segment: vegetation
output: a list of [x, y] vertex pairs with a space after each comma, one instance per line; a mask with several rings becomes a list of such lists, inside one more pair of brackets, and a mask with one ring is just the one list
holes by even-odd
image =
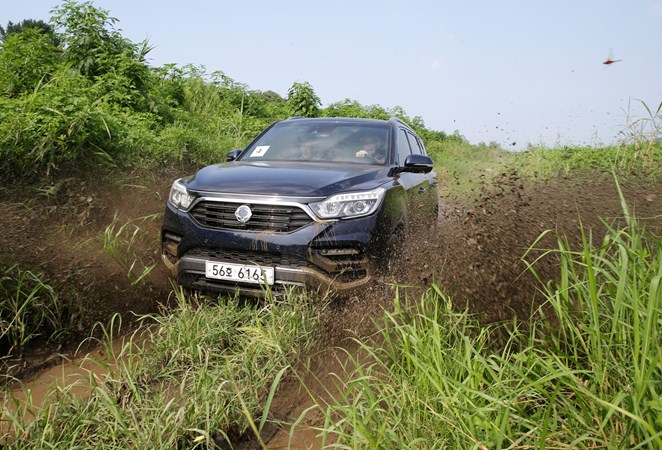
[[479, 326], [467, 313], [457, 313], [441, 289], [434, 285], [414, 311], [396, 298], [394, 313], [386, 313], [379, 345], [361, 344], [367, 356], [355, 361], [356, 370], [342, 395], [326, 410], [327, 420], [322, 433], [335, 440], [337, 448], [660, 448], [662, 444], [662, 374], [659, 327], [662, 322], [662, 239], [641, 229], [633, 218], [629, 217], [627, 228], [611, 230], [599, 247], [592, 247], [590, 236], [585, 236], [583, 249], [574, 252], [560, 236], [558, 249], [552, 252], [561, 257], [561, 280], [542, 286], [554, 315], [546, 321], [532, 322], [526, 334], [519, 323], [512, 324], [505, 346], [495, 346], [503, 329]]
[[434, 159], [436, 172], [440, 180], [445, 183], [449, 196], [456, 198], [464, 198], [471, 197], [479, 182], [489, 183], [493, 178], [502, 174], [517, 161], [518, 155], [504, 151], [497, 145], [486, 145], [482, 143], [478, 145], [471, 145], [459, 137], [455, 139], [448, 139], [441, 141], [432, 141], [426, 148]]
[[8, 354], [14, 352], [21, 356], [26, 344], [33, 339], [39, 336], [49, 339], [61, 331], [63, 326], [60, 303], [54, 289], [43, 281], [43, 274], [35, 273], [28, 270], [23, 270], [15, 265], [0, 271], [0, 342], [7, 341], [10, 347], [7, 352]]
[[[249, 428], [259, 432], [267, 422], [271, 402], [280, 382], [306, 346], [315, 327], [317, 306], [292, 293], [281, 301], [270, 298], [258, 305], [243, 305], [235, 299], [216, 303], [200, 297], [197, 304], [179, 290], [176, 307], [162, 314], [145, 317], [144, 325], [124, 340], [113, 342], [121, 329], [117, 322], [104, 329], [103, 356], [94, 362], [102, 369], [89, 372], [89, 379], [61, 387], [54, 386], [43, 404], [36, 404], [28, 393], [26, 402], [11, 396], [5, 397], [2, 416], [5, 424], [0, 432], [0, 442], [9, 442], [16, 448], [60, 448], [74, 446], [78, 448], [214, 448], [237, 439]], [[81, 386], [87, 389], [87, 397], [80, 394]]]
[[[142, 230], [138, 224], [147, 220], [153, 220], [161, 217], [161, 214], [134, 219], [131, 219], [122, 225], [118, 225], [119, 219], [117, 213], [111, 222], [104, 231], [104, 238], [103, 249], [109, 255], [127, 272], [127, 276], [131, 279], [133, 285], [143, 282], [148, 275], [156, 266], [157, 262], [149, 262], [143, 261], [142, 255], [134, 249], [134, 243], [138, 240]], [[158, 248], [158, 242], [153, 242], [151, 248]]]
[[[54, 39], [56, 39], [54, 30], [52, 26], [40, 20], [25, 19], [19, 23], [13, 23], [9, 21], [6, 29], [0, 25], [0, 42], [4, 42], [7, 36], [15, 33], [19, 33], [28, 29], [39, 29], [45, 34]], [[60, 42], [53, 40], [56, 45]]]
[[516, 163], [523, 173], [537, 177], [554, 176], [560, 174], [566, 175], [571, 172], [576, 171], [611, 172], [614, 168], [623, 178], [630, 175], [641, 176], [659, 177], [662, 173], [662, 101], [658, 106], [656, 110], [652, 110], [648, 105], [642, 102], [643, 106], [649, 116], [632, 119], [628, 119], [626, 130], [623, 134], [623, 141], [621, 145], [601, 148], [591, 147], [567, 147], [551, 149], [539, 147], [530, 148]]
[[357, 102], [348, 101], [323, 108], [310, 83], [293, 83], [286, 100], [271, 91], [254, 91], [219, 72], [207, 73], [204, 67], [168, 65], [154, 68], [146, 65], [146, 57], [151, 49], [147, 42], [134, 43], [123, 37], [115, 27], [117, 20], [90, 2], [67, 0], [54, 10], [49, 24], [25, 21], [18, 25], [9, 23], [0, 46], [0, 171], [5, 176], [45, 175], [69, 162], [107, 161], [116, 165], [149, 166], [168, 161], [183, 161], [204, 164], [221, 160], [228, 150], [245, 146], [253, 136], [270, 123], [293, 115], [314, 116], [347, 116], [386, 118], [395, 115], [408, 122], [430, 141], [462, 138], [426, 129], [421, 118], [409, 119], [401, 108], [364, 107]]
[[634, 143], [624, 145], [599, 148], [589, 147], [566, 147], [554, 149], [536, 148], [531, 149], [522, 155], [515, 163], [523, 173], [536, 177], [552, 177], [558, 175], [566, 175], [575, 171], [590, 171], [607, 173], [613, 168], [625, 176], [629, 175], [659, 177], [661, 173], [662, 161], [662, 142], [651, 141], [643, 145]]
[[[662, 447], [662, 378], [659, 326], [662, 322], [662, 241], [629, 218], [626, 229], [612, 229], [598, 248], [587, 235], [582, 251], [573, 250], [559, 237], [559, 248], [551, 252], [561, 260], [561, 281], [543, 286], [552, 316], [535, 324], [513, 324], [502, 346], [503, 328], [482, 327], [467, 314], [455, 312], [442, 288], [434, 285], [413, 310], [407, 298], [396, 297], [393, 312], [385, 315], [380, 344], [360, 342], [364, 354], [344, 393], [326, 410], [326, 426], [319, 431], [341, 448], [502, 448], [506, 447], [655, 448]], [[268, 123], [294, 115], [314, 117], [350, 116], [382, 119], [397, 116], [418, 131], [436, 162], [439, 175], [460, 196], [512, 165], [528, 176], [547, 176], [581, 170], [641, 171], [659, 177], [662, 164], [662, 144], [654, 139], [660, 133], [662, 103], [648, 118], [631, 121], [624, 145], [605, 148], [531, 149], [519, 156], [492, 145], [470, 145], [460, 134], [427, 129], [421, 117], [410, 118], [401, 107], [387, 108], [346, 99], [324, 107], [309, 82], [294, 82], [285, 99], [273, 91], [255, 91], [223, 74], [194, 65], [150, 67], [146, 62], [150, 44], [129, 42], [115, 27], [117, 20], [90, 2], [66, 1], [54, 10], [50, 23], [26, 20], [0, 29], [0, 175], [3, 179], [51, 176], [66, 167], [100, 163], [109, 168], [151, 168], [166, 162], [199, 165], [222, 160], [226, 151], [242, 147]], [[311, 343], [322, 305], [309, 303], [304, 293], [290, 292], [285, 298], [246, 305], [236, 299], [189, 297], [176, 290], [176, 306], [142, 318], [137, 332], [118, 343], [118, 319], [102, 329], [102, 377], [91, 372], [85, 384], [90, 395], [80, 396], [73, 385], [53, 387], [44, 406], [5, 395], [0, 440], [19, 448], [144, 448], [219, 448], [248, 432], [258, 437], [269, 419], [271, 404], [279, 385]], [[0, 270], [0, 339], [10, 352], [20, 354], [34, 338], [50, 339], [64, 332], [62, 302], [43, 274], [11, 265]], [[102, 249], [123, 268], [134, 284], [143, 283], [154, 266], [136, 250], [139, 226], [152, 216], [121, 221], [117, 216], [105, 229]]]

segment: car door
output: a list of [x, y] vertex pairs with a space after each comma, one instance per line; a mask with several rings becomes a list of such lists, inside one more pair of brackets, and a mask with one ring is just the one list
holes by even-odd
[[[435, 172], [432, 171], [426, 174], [418, 174], [424, 177], [423, 184], [418, 186], [418, 192], [420, 195], [417, 200], [423, 211], [430, 212], [435, 211], [438, 203], [437, 180]], [[425, 148], [420, 138], [416, 135], [408, 131], [407, 135], [412, 153], [416, 153], [427, 156]]]
[[[411, 224], [412, 221], [419, 222], [425, 220], [425, 214], [429, 212], [432, 207], [430, 201], [431, 195], [436, 197], [436, 192], [431, 194], [432, 191], [437, 191], [432, 186], [434, 179], [433, 173], [426, 174], [422, 173], [401, 172], [398, 177], [399, 184], [405, 189], [407, 202], [408, 220]], [[398, 165], [402, 168], [407, 157], [414, 151], [420, 154], [421, 150], [414, 135], [404, 128], [398, 128], [398, 135], [397, 143], [398, 151]]]

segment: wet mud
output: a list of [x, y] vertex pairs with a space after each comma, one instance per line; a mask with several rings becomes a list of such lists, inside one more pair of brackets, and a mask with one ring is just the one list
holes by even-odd
[[[458, 310], [467, 310], [485, 324], [518, 318], [526, 321], [541, 302], [540, 285], [558, 277], [558, 264], [554, 254], [538, 259], [546, 250], [558, 248], [557, 237], [565, 240], [575, 248], [582, 243], [582, 233], [600, 243], [607, 230], [605, 225], [614, 226], [624, 222], [624, 214], [614, 179], [607, 175], [578, 178], [557, 177], [543, 182], [526, 182], [514, 171], [503, 174], [480, 186], [474, 198], [465, 202], [448, 202], [442, 197], [440, 216], [437, 225], [423, 224], [401, 249], [397, 266], [390, 276], [383, 277], [361, 293], [331, 304], [324, 325], [324, 337], [328, 343], [337, 344], [350, 336], [367, 336], [375, 329], [371, 325], [382, 317], [383, 311], [389, 309], [397, 289], [400, 297], [418, 302], [422, 293], [434, 282], [449, 297]], [[620, 182], [629, 211], [653, 233], [659, 233], [662, 222], [662, 182], [635, 179]], [[527, 263], [534, 263], [539, 280], [527, 268]]]

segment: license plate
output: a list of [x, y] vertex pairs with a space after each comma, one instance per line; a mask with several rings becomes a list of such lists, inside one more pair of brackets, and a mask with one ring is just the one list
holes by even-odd
[[274, 269], [271, 267], [264, 267], [253, 265], [244, 265], [206, 261], [206, 278], [225, 280], [248, 283], [263, 284], [273, 285], [274, 281]]

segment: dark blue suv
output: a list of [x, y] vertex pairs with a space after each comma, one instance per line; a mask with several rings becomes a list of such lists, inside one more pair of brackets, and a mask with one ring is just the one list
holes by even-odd
[[437, 185], [432, 162], [421, 140], [409, 126], [397, 119], [383, 120], [339, 118], [293, 118], [274, 123], [262, 132], [244, 149], [229, 152], [225, 163], [205, 167], [194, 175], [176, 180], [169, 195], [161, 233], [163, 260], [178, 284], [201, 291], [239, 291], [243, 294], [262, 294], [267, 284], [275, 291], [291, 286], [304, 286], [309, 289], [330, 288], [338, 292], [355, 289], [368, 283], [376, 274], [387, 272], [405, 237], [415, 223], [427, 229], [437, 221], [438, 202]]

